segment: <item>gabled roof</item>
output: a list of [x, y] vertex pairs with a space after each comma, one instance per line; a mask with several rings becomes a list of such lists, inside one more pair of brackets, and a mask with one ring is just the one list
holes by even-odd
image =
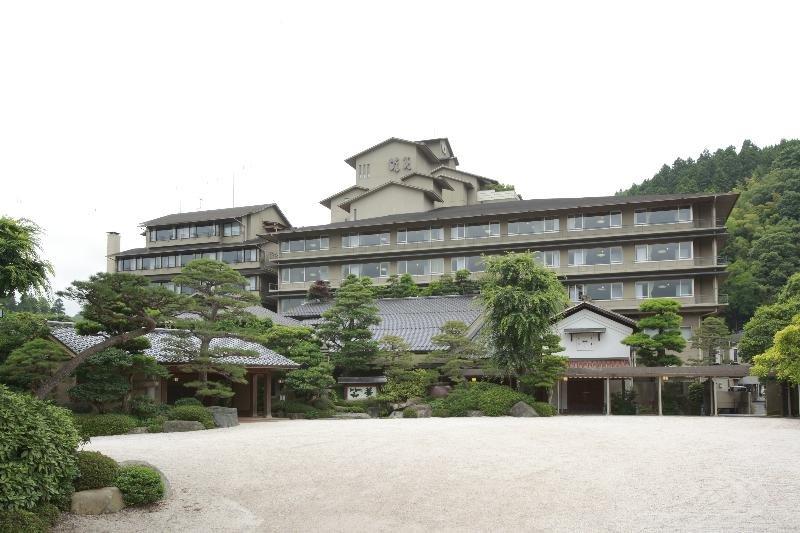
[[[300, 367], [297, 363], [259, 344], [233, 337], [213, 339], [211, 343], [211, 348], [224, 348], [252, 352], [256, 352], [255, 356], [240, 355], [221, 358], [226, 363], [239, 364], [249, 367], [294, 368]], [[52, 337], [73, 353], [76, 354], [103, 341], [106, 337], [102, 335], [81, 335], [77, 333], [72, 323], [56, 322], [49, 322]], [[145, 335], [152, 345], [143, 352], [153, 357], [160, 363], [165, 364], [185, 362], [187, 360], [179, 360], [171, 353], [169, 343], [170, 337], [185, 335], [187, 331], [159, 328]], [[195, 337], [189, 337], [190, 341], [199, 347], [200, 341]]]
[[439, 185], [443, 189], [454, 190], [452, 186], [446, 181], [446, 179], [428, 174], [414, 172], [409, 174], [402, 177], [400, 181], [404, 181], [410, 178], [415, 177], [421, 177], [431, 179]]
[[350, 199], [338, 205], [341, 209], [349, 212], [350, 206], [352, 203], [363, 198], [390, 186], [398, 186], [421, 192], [435, 202], [443, 202], [442, 197], [434, 191], [395, 181], [388, 181], [360, 195]]
[[442, 171], [448, 171], [463, 174], [477, 179], [484, 182], [489, 183], [499, 183], [497, 180], [490, 178], [471, 173], [444, 165], [440, 165], [432, 170], [431, 174]]
[[[402, 337], [414, 351], [429, 351], [437, 348], [430, 339], [440, 333], [440, 327], [449, 321], [460, 321], [471, 326], [467, 334], [473, 334], [477, 331], [478, 318], [483, 314], [475, 296], [443, 296], [378, 299], [376, 303], [381, 323], [370, 327], [374, 339], [379, 340], [388, 334]], [[322, 313], [331, 307], [332, 302], [307, 302], [284, 313], [306, 324], [318, 324]]]
[[261, 306], [253, 306], [243, 309], [261, 319], [268, 318], [275, 324], [287, 326], [302, 326], [301, 322], [290, 317], [282, 315]]
[[336, 193], [320, 201], [319, 203], [326, 207], [330, 208], [332, 200], [346, 193], [356, 189], [360, 189], [364, 191], [370, 190], [366, 187], [358, 185], [354, 185]]
[[601, 307], [588, 301], [583, 301], [565, 310], [556, 317], [557, 320], [562, 320], [582, 310], [587, 310], [624, 325], [632, 328], [636, 327], [637, 322], [630, 318], [610, 310]]
[[423, 154], [427, 156], [431, 161], [436, 162], [443, 160], [450, 160], [449, 156], [445, 158], [440, 158], [434, 154], [428, 146], [421, 141], [411, 141], [395, 137], [391, 137], [346, 159], [345, 162], [349, 165], [354, 168], [356, 167], [356, 159], [361, 156], [374, 150], [391, 143], [394, 142], [402, 143], [412, 145], [421, 150]]
[[240, 218], [249, 214], [260, 212], [269, 208], [274, 207], [289, 227], [292, 227], [287, 218], [275, 203], [264, 204], [199, 211], [172, 214], [149, 220], [141, 223], [140, 226], [157, 226], [196, 222], [201, 222]]

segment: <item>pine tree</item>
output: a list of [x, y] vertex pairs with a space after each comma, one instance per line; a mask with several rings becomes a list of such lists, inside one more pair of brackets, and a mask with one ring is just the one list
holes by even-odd
[[717, 360], [717, 355], [720, 356], [721, 363], [724, 352], [729, 349], [731, 344], [731, 333], [724, 320], [719, 317], [710, 316], [705, 318], [694, 332], [692, 338], [690, 339], [691, 347], [700, 351], [701, 356], [699, 360], [706, 364], [714, 364]]
[[428, 361], [438, 364], [437, 370], [441, 376], [455, 382], [461, 382], [464, 378], [464, 370], [478, 365], [477, 359], [486, 352], [482, 346], [467, 336], [468, 326], [460, 321], [447, 321], [440, 328], [440, 333], [431, 338], [431, 342], [439, 348], [431, 352]]
[[59, 345], [49, 340], [43, 339], [35, 339], [27, 342], [12, 352], [0, 367], [0, 381], [10, 386], [23, 390], [33, 392], [45, 381], [52, 376], [62, 363], [70, 359], [69, 354]]
[[[665, 353], [669, 351], [682, 352], [686, 345], [686, 340], [681, 336], [680, 327], [682, 320], [679, 314], [681, 306], [678, 301], [667, 298], [655, 298], [641, 302], [640, 311], [650, 314], [637, 322], [637, 331], [620, 342], [636, 349], [637, 364], [644, 366], [682, 366], [682, 361], [677, 355]], [[653, 334], [646, 333], [649, 329]]]

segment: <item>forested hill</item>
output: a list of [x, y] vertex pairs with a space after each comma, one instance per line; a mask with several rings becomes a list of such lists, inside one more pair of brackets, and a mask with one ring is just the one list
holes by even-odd
[[800, 270], [800, 165], [800, 140], [785, 140], [776, 145], [760, 148], [746, 140], [738, 151], [732, 146], [712, 152], [705, 151], [696, 159], [678, 159], [671, 166], [665, 165], [653, 177], [616, 194], [624, 195], [739, 191], [741, 195], [728, 221], [727, 226], [731, 236], [723, 253], [730, 263], [728, 280], [722, 289], [730, 298], [729, 319], [732, 326], [740, 328], [760, 304], [770, 303], [790, 275]]

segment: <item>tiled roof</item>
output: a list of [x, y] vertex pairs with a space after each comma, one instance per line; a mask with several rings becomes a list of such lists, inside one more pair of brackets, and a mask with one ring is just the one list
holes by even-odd
[[274, 207], [280, 211], [276, 203], [268, 203], [249, 206], [244, 206], [220, 209], [209, 210], [170, 214], [140, 223], [144, 226], [155, 226], [194, 222], [200, 222], [238, 218], [253, 213], [262, 211], [271, 207]]
[[[387, 335], [395, 335], [401, 337], [416, 351], [427, 351], [437, 348], [431, 341], [432, 337], [440, 333], [440, 327], [449, 321], [460, 321], [470, 326], [481, 316], [481, 309], [473, 296], [439, 296], [437, 297], [423, 297], [388, 299], [380, 299], [376, 301], [381, 323], [371, 328], [374, 339], [378, 340]], [[308, 302], [290, 310], [287, 314], [302, 321], [303, 324], [317, 324], [321, 322], [320, 315], [331, 306], [332, 302]]]
[[482, 203], [462, 206], [443, 207], [421, 212], [397, 214], [314, 226], [298, 227], [282, 230], [278, 234], [298, 233], [343, 228], [368, 227], [399, 223], [428, 222], [473, 217], [505, 215], [529, 215], [535, 213], [545, 213], [569, 209], [598, 209], [632, 205], [645, 207], [649, 204], [658, 204], [664, 202], [688, 201], [694, 199], [717, 200], [717, 215], [721, 218], [726, 218], [738, 197], [737, 193], [714, 194], [709, 192], [695, 194], [674, 194], [569, 198], [532, 199], [528, 200]]
[[301, 322], [290, 317], [282, 315], [261, 306], [253, 306], [243, 309], [261, 319], [267, 318], [271, 319], [273, 323], [286, 326], [298, 326], [303, 324]]
[[588, 310], [627, 326], [635, 328], [637, 323], [633, 319], [610, 310], [605, 309], [589, 301], [583, 301], [562, 311], [558, 317], [560, 319], [566, 318], [584, 309]]
[[[251, 367], [294, 368], [300, 366], [293, 361], [259, 344], [232, 337], [211, 340], [211, 348], [226, 348], [234, 350], [251, 351], [256, 352], [257, 356], [250, 356], [244, 355], [221, 358], [225, 363], [240, 364]], [[62, 323], [50, 323], [52, 336], [74, 353], [80, 352], [102, 341], [106, 338], [101, 335], [81, 335], [76, 332], [72, 324]], [[152, 356], [160, 363], [173, 363], [186, 362], [186, 360], [176, 360], [170, 350], [168, 340], [172, 336], [179, 335], [186, 332], [179, 330], [163, 329], [159, 328], [146, 335], [152, 346], [143, 352]], [[189, 341], [199, 347], [199, 340], [195, 337], [189, 337]]]

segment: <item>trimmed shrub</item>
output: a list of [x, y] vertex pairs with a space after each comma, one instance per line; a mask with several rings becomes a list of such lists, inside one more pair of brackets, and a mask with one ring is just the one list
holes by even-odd
[[167, 421], [167, 417], [162, 415], [142, 420], [141, 425], [147, 427], [149, 433], [158, 433], [163, 432], [163, 426], [165, 421]]
[[206, 429], [211, 429], [216, 427], [211, 413], [204, 406], [190, 405], [175, 406], [167, 415], [167, 418], [171, 420], [196, 421], [202, 423]]
[[138, 426], [138, 420], [133, 416], [121, 414], [94, 414], [90, 415], [74, 415], [75, 423], [82, 435], [86, 437], [90, 437], [125, 434], [134, 428]]
[[545, 417], [556, 416], [556, 408], [552, 405], [548, 403], [544, 402], [535, 402], [532, 406], [539, 416]]
[[432, 410], [432, 417], [450, 417], [451, 415], [449, 410], [444, 408], [435, 408], [433, 409]]
[[132, 415], [141, 419], [153, 417], [159, 414], [159, 405], [152, 399], [146, 396], [136, 396], [130, 400], [129, 408]]
[[203, 406], [202, 402], [196, 398], [192, 397], [183, 398], [179, 399], [174, 402], [174, 406], [178, 407], [179, 406]]
[[91, 451], [78, 451], [78, 476], [74, 482], [75, 490], [80, 491], [112, 486], [119, 471], [119, 465], [111, 458], [106, 456], [99, 452]]
[[535, 401], [533, 397], [502, 385], [486, 382], [476, 382], [463, 384], [456, 386], [447, 397], [437, 400], [432, 405], [435, 409], [446, 409], [451, 416], [466, 416], [469, 411], [476, 410], [482, 411], [487, 416], [504, 416], [508, 414], [512, 406], [521, 400], [533, 407], [540, 416], [553, 416], [556, 412], [549, 404]]
[[20, 509], [12, 510], [0, 510], [0, 533], [44, 533], [48, 531], [49, 525], [43, 518], [31, 511]]
[[62, 504], [73, 491], [72, 482], [77, 473], [76, 458], [76, 449], [80, 441], [80, 436], [74, 425], [69, 411], [39, 400], [28, 394], [15, 393], [0, 384], [0, 509], [10, 510], [19, 509], [31, 509], [40, 504], [47, 503]]
[[402, 415], [403, 413], [403, 418], [417, 418], [418, 414], [416, 410], [410, 407], [408, 407], [403, 410]]
[[34, 510], [34, 513], [46, 524], [53, 527], [59, 520], [61, 513], [60, 509], [52, 504], [47, 503], [38, 505]]
[[114, 484], [119, 488], [123, 495], [123, 499], [126, 505], [140, 505], [152, 503], [161, 499], [164, 494], [164, 485], [157, 471], [151, 468], [144, 466], [133, 465], [121, 468]]

